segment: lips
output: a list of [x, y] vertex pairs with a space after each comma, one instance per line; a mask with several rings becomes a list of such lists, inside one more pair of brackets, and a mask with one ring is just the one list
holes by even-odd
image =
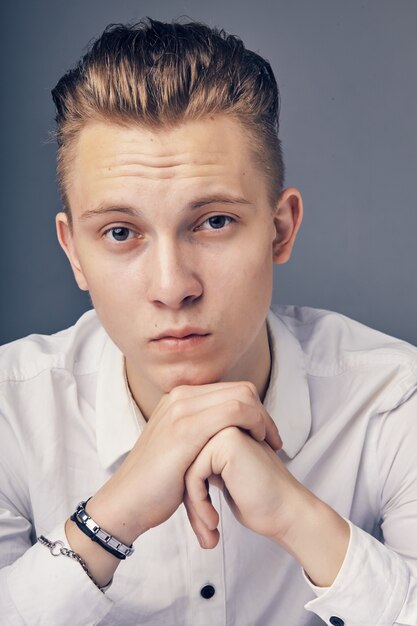
[[183, 339], [192, 336], [204, 336], [208, 335], [207, 331], [198, 328], [190, 327], [186, 327], [179, 329], [168, 329], [160, 334], [156, 337], [150, 341], [157, 341], [163, 339]]
[[150, 340], [149, 345], [151, 349], [163, 359], [177, 359], [182, 358], [181, 355], [187, 355], [188, 359], [193, 354], [199, 355], [211, 345], [212, 334], [200, 328], [188, 327], [184, 327], [179, 329], [168, 329], [153, 339]]

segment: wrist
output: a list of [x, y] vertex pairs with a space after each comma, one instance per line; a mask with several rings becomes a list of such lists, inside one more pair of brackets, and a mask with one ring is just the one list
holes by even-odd
[[65, 525], [65, 532], [69, 546], [83, 559], [87, 566], [91, 576], [99, 587], [103, 587], [111, 581], [115, 572], [121, 561], [104, 550], [96, 543], [92, 541], [82, 533], [74, 522], [69, 518]]
[[[146, 530], [139, 527], [133, 514], [129, 514], [128, 509], [121, 503], [117, 503], [113, 496], [102, 493], [100, 489], [88, 502], [85, 507], [86, 513], [102, 528], [121, 542], [127, 545], [132, 545], [134, 541]], [[135, 523], [131, 522], [135, 519]]]
[[321, 501], [301, 483], [294, 478], [286, 487], [286, 491], [276, 515], [275, 531], [271, 539], [291, 553], [292, 543], [296, 544], [298, 534], [301, 530], [300, 526], [302, 525], [306, 514], [312, 515], [315, 508]]
[[89, 500], [85, 502], [80, 502], [77, 507], [75, 512], [71, 515], [70, 519], [75, 522], [77, 526], [88, 538], [97, 543], [105, 550], [117, 558], [123, 560], [135, 552], [133, 545], [127, 545], [104, 529], [87, 513], [86, 506]]
[[293, 500], [291, 512], [287, 513], [285, 524], [273, 539], [298, 561], [312, 582], [319, 587], [328, 587], [332, 585], [343, 563], [349, 543], [350, 533], [349, 525], [339, 514], [307, 489], [301, 485], [297, 498]]

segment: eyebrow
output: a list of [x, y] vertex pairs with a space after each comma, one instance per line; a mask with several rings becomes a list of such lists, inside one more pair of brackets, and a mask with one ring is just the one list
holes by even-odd
[[[140, 209], [126, 205], [126, 206], [109, 205], [104, 203], [98, 206], [97, 208], [85, 211], [79, 218], [79, 221], [86, 221], [90, 219], [101, 215], [115, 212], [124, 214], [133, 217], [138, 217], [145, 212]], [[243, 197], [237, 196], [223, 195], [212, 195], [193, 200], [187, 205], [187, 210], [195, 210], [204, 206], [212, 204], [239, 204], [250, 205], [251, 203]]]

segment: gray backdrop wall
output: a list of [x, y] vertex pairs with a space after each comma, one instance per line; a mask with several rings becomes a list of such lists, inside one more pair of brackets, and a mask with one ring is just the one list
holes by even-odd
[[217, 0], [189, 2], [174, 0], [39, 0], [35, 2], [13, 0], [1, 9], [2, 142], [1, 153], [1, 343], [35, 332], [50, 333], [72, 324], [90, 305], [88, 297], [77, 289], [68, 264], [55, 239], [54, 215], [60, 208], [55, 182], [55, 145], [46, 142], [54, 121], [50, 91], [64, 71], [75, 63], [89, 40], [99, 34], [108, 23], [129, 21], [147, 15], [156, 19], [169, 20], [185, 15], [240, 35], [249, 47], [271, 60], [282, 94], [281, 130], [287, 166], [287, 183], [300, 187], [305, 199], [305, 220], [290, 264], [276, 268], [274, 301], [335, 309], [381, 330], [417, 344], [417, 0]]

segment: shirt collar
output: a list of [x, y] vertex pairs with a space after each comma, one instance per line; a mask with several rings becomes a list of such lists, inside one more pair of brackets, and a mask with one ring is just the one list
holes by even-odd
[[125, 372], [124, 355], [111, 340], [107, 338], [100, 363], [97, 382], [96, 403], [96, 435], [98, 456], [103, 467], [108, 469], [122, 456], [131, 450], [146, 423], [131, 395]]
[[[276, 423], [283, 441], [283, 450], [289, 458], [293, 458], [303, 446], [308, 437], [311, 426], [311, 411], [304, 355], [298, 341], [278, 316], [271, 311], [267, 315], [267, 323], [271, 349], [272, 366], [269, 386], [264, 401], [264, 406]], [[105, 344], [98, 374], [96, 401], [96, 434], [98, 455], [102, 465], [106, 470], [132, 449], [146, 422], [131, 395], [125, 373], [124, 356], [117, 346], [108, 338]]]
[[264, 406], [276, 423], [283, 441], [283, 450], [289, 458], [293, 458], [300, 450], [308, 438], [311, 427], [311, 409], [305, 356], [298, 340], [279, 317], [269, 310], [267, 320], [272, 360], [272, 366], [269, 386], [264, 401]]

